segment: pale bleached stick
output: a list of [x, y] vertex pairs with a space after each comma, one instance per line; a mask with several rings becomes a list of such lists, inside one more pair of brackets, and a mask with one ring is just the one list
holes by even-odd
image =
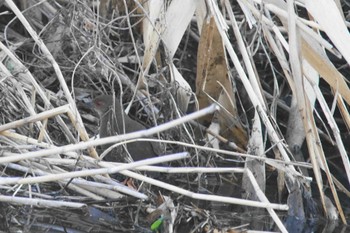
[[101, 197], [101, 196], [94, 193], [83, 188], [78, 186], [78, 185], [73, 184], [69, 184], [68, 188], [75, 192], [75, 193], [79, 193], [79, 194], [92, 199], [94, 200], [101, 201], [105, 201], [105, 198]]
[[[72, 180], [60, 180], [59, 182], [65, 185], [70, 181], [68, 188], [82, 194], [95, 200], [105, 200], [99, 196], [101, 196], [99, 192], [97, 196], [90, 192], [95, 190], [88, 189], [91, 191], [86, 191], [80, 188], [75, 185], [84, 185], [84, 189], [87, 186], [91, 186], [99, 188], [112, 190], [132, 196], [141, 199], [147, 199], [148, 197], [144, 194], [137, 191], [129, 188], [117, 182], [110, 182], [110, 185], [102, 184], [77, 178]], [[20, 171], [24, 173], [32, 173], [38, 176], [42, 176], [52, 174], [42, 170], [44, 165], [45, 164], [34, 164], [38, 167], [36, 169], [32, 168], [28, 168], [24, 166], [17, 164], [10, 163], [7, 166], [12, 169]], [[1, 177], [0, 182], [2, 184], [8, 184], [15, 183], [22, 179], [22, 177]], [[120, 197], [120, 194], [116, 194], [112, 197], [111, 194], [107, 194], [109, 198], [116, 198]], [[55, 172], [60, 172], [56, 170]], [[102, 196], [106, 196], [107, 195], [102, 195]], [[41, 165], [41, 171], [40, 167]], [[87, 157], [90, 158], [92, 157]]]
[[64, 105], [59, 107], [43, 112], [39, 113], [35, 115], [19, 120], [15, 121], [2, 125], [0, 125], [0, 132], [6, 130], [19, 127], [25, 124], [31, 123], [45, 119], [68, 112], [69, 110], [69, 105]]
[[[13, 132], [10, 131], [10, 130], [0, 131], [0, 135], [2, 135], [6, 137], [21, 141], [26, 144], [31, 144], [39, 147], [46, 148], [58, 148], [55, 145], [43, 142], [40, 142], [36, 139], [26, 136]], [[76, 152], [67, 152], [62, 154], [66, 155], [70, 157], [77, 158], [78, 158], [78, 156]]]
[[125, 196], [121, 194], [110, 189], [111, 188], [106, 186], [108, 185], [95, 183], [94, 185], [90, 184], [78, 184], [78, 186], [90, 191], [90, 192], [95, 193], [98, 195], [103, 196], [101, 197], [111, 200], [115, 200], [120, 199]]
[[105, 184], [103, 183], [110, 185], [112, 190], [117, 191], [121, 193], [129, 195], [137, 198], [147, 200], [148, 198], [148, 196], [144, 194], [130, 188], [126, 186], [121, 184], [118, 182], [114, 180], [101, 175], [98, 175], [94, 176], [95, 181], [104, 182], [101, 184]]
[[4, 163], [13, 162], [25, 159], [29, 159], [46, 156], [54, 154], [61, 154], [72, 151], [86, 149], [86, 148], [100, 145], [107, 144], [115, 143], [122, 140], [128, 140], [139, 137], [147, 137], [155, 134], [169, 129], [190, 121], [201, 117], [205, 115], [213, 112], [218, 109], [217, 105], [212, 105], [198, 111], [164, 124], [145, 130], [135, 132], [127, 134], [108, 137], [85, 142], [81, 142], [77, 144], [73, 145], [69, 145], [38, 151], [34, 152], [30, 152], [23, 154], [15, 154], [11, 153], [11, 156], [5, 157], [0, 157], [0, 164]]
[[[147, 171], [167, 173], [171, 174], [178, 173], [242, 173], [244, 172], [244, 168], [234, 167], [221, 167], [217, 168], [199, 167], [172, 167], [152, 166], [141, 166], [133, 169], [131, 170], [143, 171]], [[72, 165], [70, 166], [76, 165], [76, 160], [72, 159], [64, 159], [46, 158], [43, 160], [48, 161], [49, 164], [54, 165], [63, 165], [61, 166]], [[98, 164], [103, 166], [101, 167], [113, 167], [118, 166], [123, 164], [124, 163], [105, 162], [101, 162]], [[87, 168], [90, 168], [97, 167], [91, 164], [83, 167]]]
[[[265, 195], [260, 188], [254, 176], [248, 167], [245, 171], [247, 175], [248, 176], [253, 187], [257, 196], [261, 202], [266, 203], [270, 203], [266, 196]], [[271, 208], [267, 208], [267, 210], [272, 218], [275, 222], [279, 229], [284, 233], [288, 233], [287, 229], [285, 227], [282, 222], [279, 218], [275, 211]]]
[[[21, 184], [28, 184], [45, 182], [49, 182], [67, 179], [78, 177], [98, 175], [105, 174], [113, 174], [121, 171], [122, 170], [134, 168], [138, 166], [144, 165], [155, 164], [181, 159], [188, 157], [188, 153], [186, 152], [153, 158], [152, 158], [139, 161], [122, 165], [117, 167], [106, 168], [94, 169], [78, 171], [69, 172], [57, 174], [52, 174], [38, 177], [34, 177], [22, 178], [14, 183]], [[6, 184], [11, 184], [10, 180], [6, 180]], [[3, 183], [0, 177], [0, 184], [4, 184]]]
[[[218, 149], [202, 146], [187, 143], [183, 142], [166, 140], [160, 140], [149, 138], [141, 138], [143, 139], [138, 139], [126, 141], [124, 142], [139, 141], [148, 141], [165, 143], [170, 144], [175, 144], [187, 147], [190, 147], [217, 153], [246, 158], [258, 159], [259, 160], [264, 161], [275, 168], [285, 170], [283, 167], [283, 164], [291, 165], [309, 168], [312, 168], [312, 165], [310, 163], [300, 162], [295, 162], [289, 161], [291, 162], [264, 157], [243, 153], [236, 152], [232, 151]], [[35, 139], [12, 132], [8, 131], [4, 131], [0, 133], [0, 134], [18, 140], [45, 148], [57, 148], [56, 146], [43, 142], [39, 142]], [[50, 158], [50, 162], [57, 164], [65, 165], [67, 166], [71, 165], [75, 165], [76, 160], [56, 159]], [[83, 163], [88, 161], [94, 164], [98, 163], [95, 159], [81, 155], [85, 159], [78, 162]], [[77, 159], [81, 156], [74, 152], [65, 152], [61, 154], [65, 154], [69, 157]], [[97, 164], [105, 168], [104, 163], [109, 163], [111, 162], [101, 161]], [[13, 156], [13, 153], [4, 152], [4, 156]]]
[[[110, 182], [111, 185], [101, 184], [96, 183], [98, 182], [89, 181], [79, 178], [74, 178], [76, 179], [68, 180], [67, 178], [66, 182], [70, 181], [72, 183], [81, 186], [79, 187], [83, 186], [84, 188], [89, 187], [89, 190], [100, 195], [100, 196], [104, 196], [109, 198], [116, 199], [120, 198], [122, 193], [142, 199], [146, 199], [149, 198], [145, 195], [139, 192], [117, 182]], [[58, 175], [63, 173], [67, 173], [67, 171], [59, 167], [55, 166], [51, 169], [55, 169], [54, 173]], [[47, 173], [40, 173], [41, 176], [48, 175], [52, 174], [53, 173], [49, 173], [45, 172]], [[101, 193], [100, 190], [101, 190], [110, 191], [109, 193]], [[120, 192], [120, 193], [116, 193], [115, 191]], [[42, 165], [40, 164], [36, 164], [40, 166]], [[95, 188], [99, 188], [101, 189], [99, 190]], [[112, 191], [114, 191], [114, 194], [112, 194]], [[44, 167], [41, 168], [44, 169]]]
[[[312, 168], [312, 165], [310, 163], [302, 162], [285, 161], [271, 158], [263, 157], [260, 154], [259, 156], [245, 153], [237, 152], [226, 150], [218, 149], [205, 146], [203, 146], [187, 143], [178, 141], [162, 140], [151, 138], [135, 138], [137, 139], [129, 140], [125, 141], [119, 144], [126, 144], [131, 142], [140, 141], [146, 141], [163, 143], [170, 144], [174, 144], [193, 148], [211, 152], [220, 153], [233, 156], [247, 158], [255, 159], [259, 160], [264, 161], [268, 164], [278, 169], [284, 170], [286, 169], [282, 166], [285, 165], [290, 165], [304, 167], [308, 168]], [[305, 178], [311, 180], [311, 179], [312, 178], [303, 176]], [[104, 162], [105, 161], [101, 161], [101, 167]], [[85, 159], [89, 160], [88, 158]]]
[[[160, 142], [171, 144], [178, 144], [183, 146], [195, 148], [229, 155], [248, 158], [257, 159], [264, 161], [268, 164], [276, 168], [285, 171], [289, 170], [282, 164], [285, 164], [303, 167], [312, 168], [312, 167], [309, 163], [295, 162], [286, 162], [286, 161], [263, 157], [258, 157], [254, 155], [246, 154], [224, 150], [217, 149], [201, 146], [191, 144], [182, 142], [177, 142], [165, 140], [161, 140]], [[74, 166], [78, 165], [82, 167], [97, 167], [94, 165], [98, 165], [102, 167], [109, 167], [111, 162], [101, 161], [97, 161], [93, 158], [78, 154], [74, 152], [66, 152], [62, 153], [74, 159], [64, 159], [44, 158], [45, 161], [49, 161], [50, 164], [53, 164], [65, 166]], [[0, 134], [9, 137], [26, 142], [39, 146], [47, 148], [56, 148], [56, 146], [45, 143], [40, 143], [36, 140], [28, 137], [11, 132], [7, 131], [0, 132]], [[172, 173], [172, 171], [176, 173], [178, 168], [173, 168], [176, 170], [164, 171], [165, 168], [149, 167], [138, 167], [136, 170], [143, 170], [165, 172]], [[3, 156], [17, 156], [12, 153], [8, 152], [3, 152]], [[139, 140], [148, 141], [160, 141], [155, 139], [144, 138]], [[80, 160], [76, 165], [77, 160], [80, 157], [84, 159]], [[308, 176], [304, 178], [311, 180]], [[33, 160], [40, 162], [40, 159]], [[130, 140], [129, 142], [134, 140]], [[135, 140], [138, 141], [138, 139]]]
[[260, 102], [264, 109], [266, 109], [266, 105], [264, 101], [263, 94], [261, 93], [262, 89], [259, 84], [257, 74], [254, 70], [251, 62], [253, 59], [248, 54], [247, 48], [245, 44], [244, 43], [243, 38], [240, 32], [239, 27], [235, 19], [231, 4], [228, 0], [225, 0], [225, 4], [232, 27], [236, 39], [245, 65], [249, 78], [249, 80]]
[[248, 206], [263, 208], [271, 208], [279, 210], [288, 210], [288, 205], [282, 204], [266, 203], [256, 202], [258, 201], [247, 200], [231, 197], [222, 196], [216, 195], [201, 194], [192, 192], [184, 189], [152, 178], [146, 177], [136, 173], [129, 171], [125, 170], [119, 172], [122, 174], [128, 176], [132, 178], [140, 180], [151, 184], [183, 195], [194, 199], [203, 200], [214, 201], [224, 203], [234, 204]]
[[[84, 189], [74, 184], [71, 184], [67, 187], [77, 193], [81, 193], [80, 194], [93, 199], [96, 200], [105, 200], [102, 197]], [[20, 172], [27, 173], [44, 174], [48, 174], [44, 172], [37, 169], [31, 168], [26, 167], [19, 164], [8, 163], [7, 166], [15, 170], [22, 171]], [[15, 183], [19, 180], [24, 178], [21, 177], [1, 177], [0, 179], [0, 183], [4, 184], [8, 184]], [[64, 186], [69, 180], [67, 181], [60, 181]]]
[[[69, 179], [62, 181], [63, 180], [57, 181], [64, 184], [69, 184], [67, 188], [72, 188], [69, 186], [73, 185], [78, 193], [83, 193], [82, 194], [86, 193], [90, 195], [86, 195], [84, 196], [90, 197], [96, 200], [100, 200], [104, 202], [105, 198], [113, 199], [118, 199], [122, 197], [122, 195], [118, 193], [108, 189], [107, 188], [106, 186], [97, 188], [94, 184], [96, 182], [89, 182], [79, 178], [75, 178], [77, 179], [67, 180]], [[31, 168], [36, 175], [45, 176], [45, 175], [49, 175], [53, 173], [55, 174], [59, 174], [67, 171], [59, 167], [55, 166], [50, 166], [50, 172], [46, 172], [47, 168], [44, 164], [32, 163], [37, 169]], [[81, 190], [85, 191], [81, 192]]]
[[15, 204], [29, 205], [41, 207], [60, 207], [79, 208], [86, 208], [87, 206], [86, 204], [74, 202], [60, 201], [45, 200], [41, 199], [33, 198], [17, 197], [0, 195], [0, 202], [5, 202]]
[[[172, 174], [177, 173], [244, 173], [244, 168], [236, 167], [220, 167], [216, 168], [216, 167], [211, 168], [205, 167], [173, 167], [153, 166], [140, 166], [128, 170], [146, 171], [159, 172]], [[78, 165], [81, 167], [88, 168], [96, 168], [96, 164], [90, 163], [86, 161], [86, 166], [81, 166], [75, 162], [78, 162], [74, 159], [65, 159], [47, 158], [42, 159], [47, 162], [51, 165], [72, 166], [76, 167]], [[121, 163], [109, 162], [104, 161], [97, 164], [103, 167], [113, 167], [122, 165], [125, 163]], [[85, 161], [78, 161], [83, 163]]]

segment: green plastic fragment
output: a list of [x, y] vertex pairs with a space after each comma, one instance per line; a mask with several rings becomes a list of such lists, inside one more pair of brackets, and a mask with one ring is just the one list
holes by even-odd
[[164, 220], [163, 216], [161, 216], [161, 217], [157, 219], [157, 220], [152, 223], [151, 228], [152, 231], [157, 231], [160, 227], [162, 224]]

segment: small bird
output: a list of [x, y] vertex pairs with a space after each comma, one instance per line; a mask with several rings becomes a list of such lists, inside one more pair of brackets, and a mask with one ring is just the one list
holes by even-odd
[[[133, 132], [146, 129], [143, 125], [136, 121], [130, 118], [124, 111], [122, 107], [118, 98], [115, 98], [111, 95], [103, 95], [96, 97], [93, 101], [93, 106], [100, 118], [100, 129], [99, 133], [101, 138], [116, 135]], [[135, 142], [129, 143], [126, 146], [128, 152], [131, 156], [134, 161], [136, 161], [157, 156], [160, 150], [160, 145], [157, 143], [146, 141], [139, 141]], [[110, 153], [105, 160], [123, 162], [123, 156], [116, 156]], [[101, 148], [106, 149], [112, 145], [106, 145]]]

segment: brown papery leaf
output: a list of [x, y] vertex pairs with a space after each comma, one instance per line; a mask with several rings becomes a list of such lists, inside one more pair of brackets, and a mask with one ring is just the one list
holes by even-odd
[[[209, 22], [204, 23], [199, 44], [197, 58], [196, 96], [197, 96], [200, 110], [214, 102], [218, 102], [226, 109], [221, 111], [218, 117], [222, 132], [226, 138], [233, 139], [240, 147], [245, 147], [247, 139], [246, 132], [239, 120], [236, 106], [236, 102], [231, 80], [229, 78], [223, 45], [221, 37], [217, 29], [217, 27], [213, 18], [211, 18]], [[212, 115], [211, 115], [201, 118], [203, 124], [208, 125], [212, 120]]]

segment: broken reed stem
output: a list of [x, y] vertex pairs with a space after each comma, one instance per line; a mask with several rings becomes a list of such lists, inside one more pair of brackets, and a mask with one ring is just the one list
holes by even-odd
[[[270, 204], [269, 200], [267, 198], [263, 192], [260, 188], [254, 176], [250, 170], [249, 168], [246, 168], [245, 172], [249, 178], [252, 185], [255, 191], [256, 195], [261, 202], [264, 203]], [[272, 218], [275, 222], [279, 229], [284, 233], [288, 233], [288, 232], [284, 225], [278, 216], [275, 212], [274, 209], [267, 207], [269, 208], [266, 208]]]
[[[189, 147], [207, 151], [211, 152], [220, 153], [232, 156], [241, 157], [246, 158], [257, 159], [261, 161], [265, 161], [269, 165], [281, 170], [285, 171], [285, 168], [282, 166], [285, 164], [302, 167], [311, 168], [313, 167], [310, 163], [300, 162], [288, 162], [280, 160], [264, 157], [225, 150], [218, 149], [202, 146], [181, 142], [178, 141], [160, 140], [149, 138], [143, 138], [141, 139], [137, 139], [125, 141], [127, 143], [133, 141], [148, 141], [180, 145], [185, 147]], [[55, 146], [44, 142], [39, 142], [35, 139], [12, 132], [8, 131], [4, 131], [0, 133], [2, 135], [8, 137], [25, 142], [31, 144], [45, 148], [59, 148]], [[77, 159], [81, 155], [79, 155], [73, 151], [69, 152], [65, 152], [61, 153], [69, 157]], [[96, 160], [90, 157], [83, 156], [84, 160], [78, 162], [83, 163], [88, 162], [96, 164]], [[50, 160], [51, 162], [63, 165], [69, 165], [69, 161], [61, 159], [59, 160]], [[102, 161], [98, 162], [99, 166], [104, 167], [104, 163], [108, 164], [111, 162]], [[4, 156], [12, 156], [15, 154], [7, 152], [4, 152]], [[75, 165], [76, 160], [70, 163]]]
[[[110, 198], [116, 199], [122, 197], [118, 192], [132, 196], [139, 199], [149, 199], [146, 195], [139, 192], [110, 179], [102, 176], [97, 175], [94, 179], [101, 180], [105, 183], [108, 183], [108, 185], [82, 179], [77, 178], [69, 181], [69, 185], [67, 187], [95, 200], [103, 200], [105, 199], [91, 193], [92, 190], [94, 194], [96, 191], [96, 189], [89, 189], [90, 191], [86, 192], [76, 186], [83, 186], [86, 190], [87, 186], [98, 187], [105, 190], [112, 191], [114, 196], [111, 196], [111, 194], [106, 195], [102, 193], [98, 195], [103, 196]], [[36, 176], [42, 176], [52, 174], [42, 170], [44, 169], [40, 170], [37, 165], [36, 168], [28, 168], [24, 166], [16, 164], [11, 163], [6, 166], [12, 169], [23, 172], [24, 173], [28, 173], [32, 174]], [[20, 177], [10, 177], [8, 178], [3, 178], [2, 182], [5, 184], [15, 183], [24, 178]], [[68, 181], [64, 180], [58, 181], [63, 185], [67, 185]], [[56, 173], [60, 171], [58, 171], [53, 167], [53, 168], [49, 170]]]
[[37, 177], [30, 177], [12, 181], [5, 178], [0, 178], [0, 184], [9, 184], [13, 183], [22, 184], [29, 184], [47, 182], [56, 181], [73, 178], [78, 177], [98, 175], [105, 174], [113, 174], [121, 171], [127, 169], [135, 168], [135, 167], [143, 165], [156, 164], [181, 159], [188, 157], [188, 152], [180, 153], [169, 155], [153, 158], [148, 159], [135, 162], [122, 165], [117, 167], [105, 168], [94, 169], [78, 171], [69, 172], [57, 174], [51, 174], [43, 176]]
[[[133, 170], [142, 171], [146, 171], [159, 172], [171, 174], [178, 173], [236, 173], [243, 173], [245, 168], [233, 167], [221, 167], [217, 168], [215, 167], [211, 168], [205, 167], [174, 167], [152, 166], [140, 166], [132, 169]], [[82, 167], [91, 169], [92, 168], [96, 168], [97, 165], [105, 168], [119, 166], [125, 163], [108, 162], [102, 161], [97, 164], [95, 163], [91, 163], [87, 161], [78, 161], [74, 159], [66, 159], [48, 158], [44, 158], [41, 164], [46, 162], [51, 165], [55, 165], [75, 168], [78, 167]], [[41, 160], [35, 161], [38, 162]]]
[[12, 197], [0, 195], [0, 202], [5, 202], [14, 204], [31, 205], [41, 207], [55, 207], [53, 208], [60, 207], [65, 207], [74, 208], [78, 209], [87, 207], [87, 205], [83, 203], [72, 202], [62, 201], [58, 201], [46, 200], [34, 198], [17, 197], [11, 196]]
[[16, 128], [24, 125], [25, 124], [32, 123], [37, 121], [41, 121], [48, 118], [65, 113], [67, 113], [69, 110], [69, 105], [64, 105], [59, 107], [43, 112], [39, 113], [35, 115], [19, 120], [8, 123], [0, 126], [0, 132], [4, 131], [5, 130]]
[[241, 199], [237, 198], [221, 196], [217, 195], [211, 195], [195, 193], [184, 189], [152, 178], [146, 177], [131, 171], [124, 170], [119, 172], [122, 174], [128, 176], [132, 178], [140, 180], [148, 183], [183, 195], [194, 199], [211, 201], [215, 201], [217, 202], [233, 204], [249, 206], [263, 208], [271, 208], [279, 210], [288, 210], [288, 206], [281, 204], [273, 204], [263, 203], [255, 201]]
[[170, 122], [145, 130], [135, 132], [127, 134], [108, 137], [85, 142], [81, 142], [77, 144], [73, 145], [69, 145], [38, 151], [34, 152], [30, 152], [22, 154], [13, 154], [10, 156], [0, 158], [0, 164], [4, 163], [13, 162], [19, 161], [25, 159], [29, 159], [47, 156], [57, 154], [63, 154], [67, 152], [85, 149], [95, 146], [114, 143], [124, 140], [128, 140], [139, 137], [145, 137], [153, 135], [172, 128], [203, 116], [212, 113], [218, 109], [217, 105], [214, 104], [208, 107], [174, 120]]

